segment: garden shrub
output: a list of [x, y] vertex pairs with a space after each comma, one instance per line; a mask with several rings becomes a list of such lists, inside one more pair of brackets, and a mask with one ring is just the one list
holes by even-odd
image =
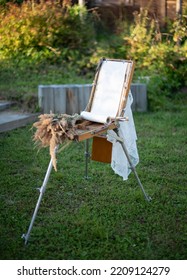
[[45, 59], [55, 62], [62, 60], [73, 62], [77, 59], [84, 56], [88, 56], [93, 52], [95, 44], [95, 33], [93, 23], [86, 9], [77, 5], [73, 6], [67, 5], [60, 5], [58, 1], [42, 1], [39, 3], [29, 0], [21, 5], [17, 5], [9, 3], [6, 9], [1, 11], [0, 20], [0, 58], [6, 58], [25, 57], [32, 60], [37, 61]]
[[142, 80], [146, 77], [148, 87], [148, 94], [150, 109], [158, 109], [163, 108], [167, 97], [173, 97], [181, 87], [186, 86], [187, 66], [187, 49], [186, 17], [177, 19], [170, 27], [167, 33], [161, 33], [157, 21], [149, 19], [147, 12], [142, 10], [140, 14], [135, 14], [135, 24], [132, 25], [130, 34], [124, 38], [125, 43], [127, 46], [128, 50], [127, 54], [129, 58], [136, 61], [136, 78]]

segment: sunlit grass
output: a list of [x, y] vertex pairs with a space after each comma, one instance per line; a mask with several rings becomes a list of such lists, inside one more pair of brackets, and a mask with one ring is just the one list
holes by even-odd
[[1, 161], [0, 194], [1, 198], [0, 203], [1, 212], [0, 217], [0, 249], [1, 259], [187, 259], [187, 228], [186, 224], [187, 216], [187, 183], [186, 178], [187, 146], [186, 125], [187, 111], [183, 103], [178, 109], [163, 112], [139, 114], [134, 114], [138, 140], [138, 145], [140, 160], [137, 170], [145, 189], [152, 198], [152, 203], [147, 203], [132, 173], [128, 180], [124, 181], [112, 171], [110, 165], [92, 161], [89, 165], [89, 180], [84, 179], [85, 166], [84, 149], [84, 143], [73, 143], [58, 155], [58, 171], [52, 173], [33, 228], [28, 245], [24, 247], [24, 242], [21, 238], [22, 233], [26, 233], [39, 193], [36, 188], [41, 186], [49, 160], [49, 153], [48, 149], [37, 151], [34, 147], [32, 140], [32, 132], [29, 127], [19, 129], [9, 132], [0, 134]]

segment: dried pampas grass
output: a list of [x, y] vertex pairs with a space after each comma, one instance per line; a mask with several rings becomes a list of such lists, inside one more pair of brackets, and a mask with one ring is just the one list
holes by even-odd
[[58, 115], [54, 114], [43, 114], [39, 116], [39, 121], [35, 122], [32, 126], [37, 129], [33, 137], [33, 139], [38, 146], [41, 147], [47, 147], [49, 146], [50, 151], [50, 155], [52, 159], [53, 163], [54, 169], [57, 170], [56, 161], [56, 153], [55, 149], [58, 145], [63, 143], [68, 140], [72, 140], [76, 137], [77, 133], [76, 134], [77, 125], [82, 119], [80, 115], [76, 114], [71, 116], [72, 115], [62, 114]]

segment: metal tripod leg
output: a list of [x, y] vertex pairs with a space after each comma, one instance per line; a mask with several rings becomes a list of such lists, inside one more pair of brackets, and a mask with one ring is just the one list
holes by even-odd
[[[34, 222], [37, 215], [38, 210], [40, 206], [41, 201], [46, 189], [47, 184], [50, 176], [53, 165], [52, 160], [52, 158], [49, 163], [47, 171], [42, 185], [40, 189], [38, 190], [40, 190], [40, 194], [34, 211], [29, 227], [27, 233], [22, 235], [22, 238], [25, 240], [25, 244], [27, 244]], [[57, 150], [57, 146], [55, 149], [55, 154]]]
[[90, 178], [88, 176], [88, 162], [90, 158], [89, 147], [89, 139], [86, 139], [85, 146], [85, 179], [86, 179]]
[[151, 201], [151, 197], [149, 197], [146, 193], [142, 184], [137, 173], [134, 165], [133, 165], [128, 152], [124, 142], [122, 138], [121, 138], [119, 134], [119, 130], [117, 129], [115, 129], [115, 131], [118, 137], [118, 139], [117, 139], [120, 143], [126, 156], [129, 163], [130, 167], [134, 174], [141, 189], [144, 195], [145, 199], [149, 202]]

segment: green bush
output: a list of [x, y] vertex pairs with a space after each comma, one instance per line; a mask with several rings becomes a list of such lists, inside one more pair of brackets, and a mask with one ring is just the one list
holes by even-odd
[[70, 62], [84, 56], [88, 56], [93, 52], [95, 44], [95, 33], [93, 25], [93, 21], [91, 21], [86, 9], [77, 5], [73, 6], [67, 5], [61, 6], [58, 1], [51, 1], [36, 3], [30, 0], [31, 1], [24, 2], [21, 6], [9, 3], [6, 9], [1, 11], [0, 20], [0, 59], [8, 58], [23, 57], [36, 61], [44, 60], [45, 59], [54, 61], [54, 62], [62, 60], [68, 61]]
[[151, 109], [163, 108], [166, 98], [167, 97], [172, 97], [181, 87], [186, 86], [187, 66], [187, 46], [186, 19], [185, 15], [182, 19], [177, 19], [169, 28], [166, 34], [161, 32], [157, 22], [158, 21], [152, 20], [148, 17], [147, 11], [141, 11], [141, 14], [135, 14], [135, 22], [131, 29], [130, 35], [124, 37], [125, 44], [128, 48], [127, 57], [136, 61], [136, 74], [137, 78], [142, 80], [144, 77], [148, 77], [148, 90], [149, 104]]

